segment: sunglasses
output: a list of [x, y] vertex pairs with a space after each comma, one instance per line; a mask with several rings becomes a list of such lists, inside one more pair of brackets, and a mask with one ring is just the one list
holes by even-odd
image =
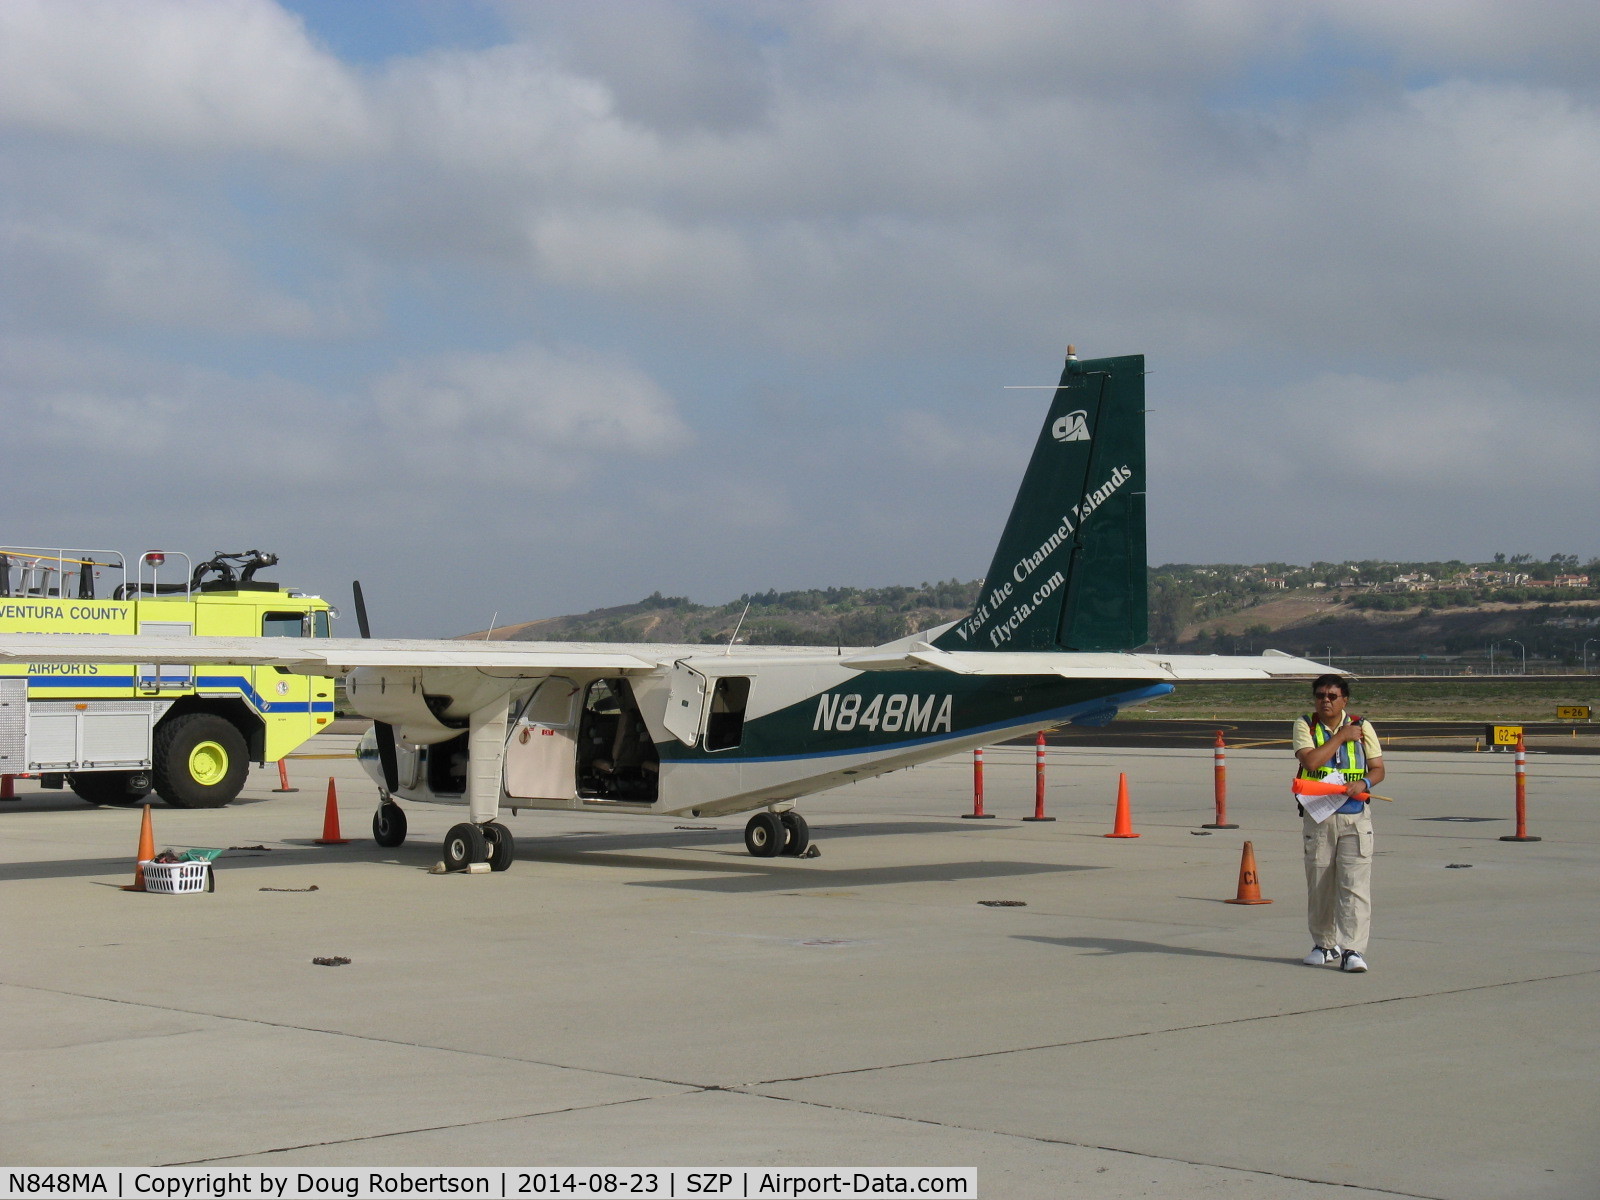
[[1336, 691], [1318, 691], [1314, 693], [1314, 698], [1321, 700], [1334, 700], [1344, 698], [1344, 693]]

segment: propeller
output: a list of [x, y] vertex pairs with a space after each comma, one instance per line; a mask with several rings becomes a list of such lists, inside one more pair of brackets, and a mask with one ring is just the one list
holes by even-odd
[[[399, 778], [396, 745], [393, 727], [389, 723], [375, 720], [373, 728], [386, 790], [390, 793], [397, 791]], [[371, 635], [362, 587], [359, 581], [352, 581], [354, 603], [360, 635], [364, 639], [370, 639]]]

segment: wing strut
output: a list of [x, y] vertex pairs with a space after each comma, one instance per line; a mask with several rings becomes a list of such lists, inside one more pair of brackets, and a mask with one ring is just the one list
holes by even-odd
[[467, 797], [470, 819], [479, 826], [497, 819], [501, 794], [507, 725], [508, 697], [502, 696], [470, 714], [469, 720]]

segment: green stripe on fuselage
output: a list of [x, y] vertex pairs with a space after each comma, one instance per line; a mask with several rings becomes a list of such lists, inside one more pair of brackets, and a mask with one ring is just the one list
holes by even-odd
[[856, 753], [951, 740], [989, 727], [1023, 726], [1056, 712], [1150, 685], [1148, 680], [1108, 679], [1066, 680], [1053, 676], [969, 676], [921, 671], [867, 673], [793, 705], [744, 722], [740, 746], [712, 753], [673, 742], [658, 745], [664, 760], [760, 760], [840, 753]]

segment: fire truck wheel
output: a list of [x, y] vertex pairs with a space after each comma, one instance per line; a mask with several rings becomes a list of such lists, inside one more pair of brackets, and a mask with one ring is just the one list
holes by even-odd
[[240, 793], [248, 770], [247, 748], [242, 734], [226, 719], [209, 713], [189, 713], [163, 723], [155, 732], [152, 745], [154, 789], [171, 806], [183, 808], [206, 808], [226, 805]]
[[464, 870], [469, 864], [486, 861], [487, 847], [484, 832], [474, 823], [461, 823], [454, 826], [448, 831], [443, 844], [443, 858], [447, 869], [453, 871]]
[[381, 802], [375, 812], [372, 823], [374, 840], [380, 847], [393, 848], [401, 846], [407, 837], [408, 825], [406, 814], [398, 805], [392, 802]]
[[148, 773], [141, 771], [114, 771], [110, 772], [74, 773], [67, 775], [67, 784], [75, 794], [90, 804], [124, 806], [141, 803], [151, 790]]
[[492, 871], [499, 872], [507, 870], [515, 858], [515, 839], [509, 828], [499, 822], [490, 822], [481, 827], [486, 840], [488, 859]]

